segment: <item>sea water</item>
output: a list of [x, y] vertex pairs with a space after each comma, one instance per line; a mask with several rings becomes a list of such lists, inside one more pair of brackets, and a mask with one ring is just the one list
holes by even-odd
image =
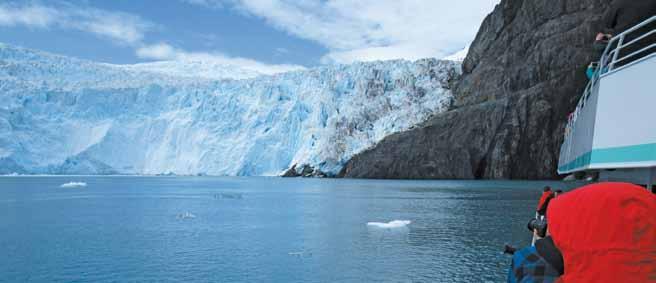
[[58, 177], [0, 177], [0, 282], [170, 282], [174, 281], [197, 282], [500, 282], [505, 280], [510, 260], [502, 251], [505, 243], [521, 246], [529, 243], [531, 236], [525, 225], [531, 217], [543, 186], [548, 184], [567, 190], [577, 185], [563, 183], [492, 181], [407, 181], [257, 178], [171, 177], [95, 177], [62, 176]]

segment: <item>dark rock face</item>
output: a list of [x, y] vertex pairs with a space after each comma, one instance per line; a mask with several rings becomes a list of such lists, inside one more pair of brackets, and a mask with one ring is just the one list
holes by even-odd
[[597, 32], [603, 29], [603, 18], [613, 1], [591, 0], [503, 0], [484, 21], [463, 65], [463, 74], [454, 90], [454, 109], [436, 116], [413, 130], [389, 136], [374, 147], [352, 158], [343, 169], [340, 176], [359, 178], [504, 179], [550, 179], [558, 177], [556, 171], [559, 152], [568, 113], [574, 110], [576, 103], [587, 83], [585, 69], [588, 63], [597, 59], [592, 43]]
[[334, 176], [327, 174], [320, 170], [316, 169], [312, 166], [305, 164], [298, 167], [296, 163], [293, 166], [282, 174], [281, 177], [318, 177], [322, 178], [329, 177], [334, 177]]

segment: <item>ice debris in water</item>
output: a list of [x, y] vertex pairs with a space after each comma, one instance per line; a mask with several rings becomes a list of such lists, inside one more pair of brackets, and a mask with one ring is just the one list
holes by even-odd
[[193, 214], [189, 212], [183, 212], [185, 213], [181, 213], [177, 215], [177, 218], [180, 219], [191, 219], [196, 218], [196, 215]]
[[288, 255], [293, 256], [300, 258], [305, 258], [310, 257], [312, 256], [312, 252], [300, 251], [296, 252], [289, 252]]
[[69, 182], [64, 184], [63, 184], [59, 187], [64, 188], [73, 188], [86, 187], [87, 185], [87, 183], [83, 182]]
[[215, 194], [214, 197], [216, 199], [243, 199], [243, 195], [239, 193], [221, 193], [219, 194]]
[[411, 224], [411, 221], [407, 220], [394, 220], [386, 223], [382, 222], [368, 222], [367, 225], [369, 227], [381, 228], [386, 229], [402, 228], [407, 226], [407, 225]]

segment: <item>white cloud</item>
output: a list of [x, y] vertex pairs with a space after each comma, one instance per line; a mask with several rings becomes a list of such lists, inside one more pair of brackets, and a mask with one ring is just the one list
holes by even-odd
[[43, 29], [56, 27], [66, 29], [73, 29], [91, 33], [123, 44], [135, 44], [140, 42], [143, 38], [145, 33], [154, 25], [134, 15], [125, 13], [102, 10], [88, 7], [79, 7], [66, 3], [59, 3], [55, 5], [48, 6], [39, 4], [26, 4], [22, 5], [5, 3], [0, 5], [0, 26], [25, 26], [31, 28], [38, 28]]
[[296, 65], [280, 64], [278, 65], [262, 63], [251, 59], [236, 57], [232, 57], [216, 52], [188, 52], [182, 49], [176, 48], [164, 42], [155, 44], [143, 46], [137, 49], [136, 53], [138, 57], [145, 59], [164, 60], [189, 61], [197, 61], [223, 65], [234, 66], [247, 70], [256, 72], [262, 74], [270, 75], [285, 72], [305, 69], [304, 67]]
[[[329, 51], [320, 61], [324, 63], [350, 63], [356, 61], [365, 61], [395, 59], [407, 59], [411, 60], [428, 57], [443, 57], [461, 49], [473, 39], [481, 21], [500, 0], [471, 0], [463, 1], [441, 0], [179, 0], [191, 4], [214, 8], [224, 8], [229, 6], [247, 15], [261, 18], [274, 27], [295, 36], [314, 41], [326, 47]], [[42, 29], [55, 28], [81, 30], [121, 44], [133, 46], [138, 57], [153, 60], [209, 60], [223, 64], [235, 65], [267, 74], [303, 68], [295, 65], [269, 65], [251, 59], [228, 56], [219, 52], [189, 52], [165, 43], [148, 44], [144, 37], [155, 25], [133, 14], [104, 10], [62, 2], [54, 2], [46, 5], [30, 2], [20, 4], [0, 3], [0, 26], [23, 26]], [[275, 50], [277, 55], [284, 54], [284, 49]]]
[[47, 7], [37, 6], [32, 6], [16, 7], [5, 4], [0, 4], [0, 26], [13, 26], [22, 25], [39, 28], [45, 28], [54, 23], [59, 16], [59, 13], [55, 10]]
[[[271, 74], [302, 69], [302, 66], [281, 64], [282, 65], [272, 65], [259, 62], [251, 59], [236, 57], [231, 57], [218, 52], [188, 52], [165, 43], [147, 45], [144, 39], [146, 34], [156, 25], [140, 18], [136, 15], [120, 12], [103, 10], [91, 7], [81, 7], [65, 2], [58, 2], [50, 5], [0, 3], [0, 26], [25, 26], [30, 28], [47, 29], [52, 28], [71, 29], [91, 33], [118, 43], [134, 47], [138, 58], [153, 60], [182, 60], [205, 61], [214, 64], [219, 64], [235, 66], [262, 74]], [[217, 7], [221, 2], [214, 0], [184, 0], [188, 3]]]
[[[75, 10], [77, 18], [77, 24], [72, 24], [72, 26], [76, 26], [81, 30], [86, 31], [115, 40], [131, 44], [136, 44], [143, 40], [145, 33], [151, 29], [155, 25], [143, 20], [137, 16], [125, 13], [112, 12], [96, 9]], [[76, 22], [74, 20], [70, 22]]]
[[329, 62], [346, 63], [357, 61], [365, 61], [389, 59], [415, 59], [427, 57], [442, 57], [461, 49], [473, 39], [483, 18], [490, 12], [500, 0], [471, 0], [463, 1], [441, 0], [309, 0], [302, 1], [291, 0], [227, 0], [221, 3], [229, 3], [244, 13], [265, 19], [272, 26], [296, 36], [318, 42], [331, 51], [321, 60], [325, 63]]

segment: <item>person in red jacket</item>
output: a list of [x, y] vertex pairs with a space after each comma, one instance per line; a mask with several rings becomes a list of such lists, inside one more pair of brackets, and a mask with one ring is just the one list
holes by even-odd
[[508, 283], [523, 282], [593, 282], [597, 283], [614, 282], [633, 283], [656, 282], [656, 216], [656, 196], [641, 186], [625, 183], [600, 183], [582, 187], [558, 196], [552, 200], [548, 208], [546, 238], [537, 241], [535, 245], [514, 252], [508, 279]]
[[551, 201], [547, 212], [548, 231], [556, 247], [562, 255], [564, 263], [564, 272], [558, 282], [656, 282], [656, 215], [656, 196], [644, 188], [636, 185], [625, 183], [600, 183], [582, 187], [562, 195]]
[[548, 207], [550, 201], [554, 198], [554, 194], [549, 186], [545, 186], [547, 187], [544, 187], [543, 192], [539, 200], [536, 210], [539, 216], [545, 216], [547, 211], [547, 207]]

